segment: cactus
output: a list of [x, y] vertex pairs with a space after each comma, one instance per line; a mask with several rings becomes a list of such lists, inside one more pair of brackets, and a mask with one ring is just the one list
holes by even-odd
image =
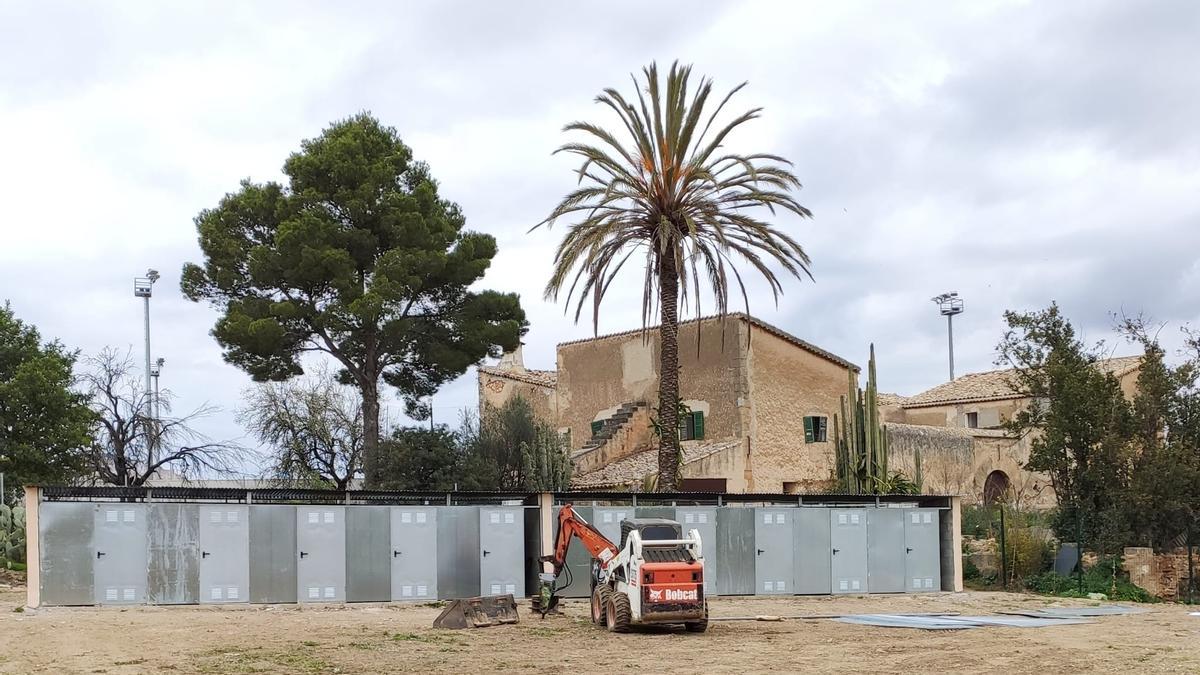
[[[834, 415], [834, 434], [836, 442], [835, 469], [838, 489], [851, 494], [878, 493], [896, 485], [911, 484], [897, 472], [889, 473], [888, 462], [888, 443], [885, 427], [880, 423], [874, 349], [873, 343], [870, 347], [867, 386], [865, 392], [858, 387], [857, 377], [852, 370], [848, 375], [848, 395], [840, 398], [840, 415]], [[916, 474], [918, 486], [920, 482], [920, 459], [918, 453]]]
[[26, 537], [25, 510], [19, 506], [11, 508], [6, 505], [0, 504], [0, 566], [10, 567], [9, 562], [24, 563], [25, 559]]

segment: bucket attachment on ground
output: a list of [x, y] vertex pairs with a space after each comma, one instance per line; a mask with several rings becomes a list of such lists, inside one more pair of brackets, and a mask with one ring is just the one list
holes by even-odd
[[452, 600], [435, 620], [433, 624], [434, 628], [459, 629], [471, 627], [486, 627], [503, 624], [512, 624], [520, 622], [514, 597], [511, 593]]

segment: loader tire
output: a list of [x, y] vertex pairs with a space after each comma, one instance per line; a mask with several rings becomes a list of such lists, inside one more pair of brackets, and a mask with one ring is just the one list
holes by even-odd
[[604, 585], [597, 585], [593, 590], [591, 597], [591, 614], [592, 622], [598, 626], [604, 626], [606, 623], [606, 610], [609, 593], [608, 587]]
[[702, 619], [697, 621], [687, 622], [684, 624], [686, 631], [694, 633], [702, 633], [706, 631], [708, 626], [708, 607], [705, 601], [704, 610], [704, 614]]
[[628, 596], [623, 593], [613, 591], [609, 593], [609, 600], [606, 606], [606, 621], [609, 632], [622, 633], [628, 632], [631, 624], [631, 610]]

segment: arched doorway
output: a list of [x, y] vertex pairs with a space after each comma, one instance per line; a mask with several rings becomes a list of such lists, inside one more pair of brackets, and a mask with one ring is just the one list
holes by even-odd
[[987, 476], [984, 487], [983, 495], [984, 503], [989, 505], [1007, 501], [1009, 496], [1010, 480], [1006, 473], [1000, 470], [994, 470]]

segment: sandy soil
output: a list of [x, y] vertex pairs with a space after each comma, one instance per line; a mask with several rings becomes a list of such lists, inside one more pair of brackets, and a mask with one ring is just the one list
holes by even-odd
[[[222, 673], [539, 672], [562, 673], [639, 672], [739, 673], [777, 671], [787, 672], [968, 673], [1200, 672], [1200, 621], [1180, 605], [1150, 605], [1148, 613], [1100, 618], [1094, 624], [1031, 629], [997, 628], [933, 632], [853, 626], [826, 620], [712, 623], [707, 634], [695, 635], [676, 631], [619, 635], [606, 634], [588, 623], [583, 601], [564, 601], [564, 614], [543, 620], [524, 611], [520, 625], [459, 631], [440, 631], [429, 628], [438, 608], [400, 605], [222, 607], [52, 608], [19, 611], [24, 600], [23, 588], [0, 588], [0, 673]], [[717, 598], [710, 603], [713, 616], [947, 611], [975, 615], [1007, 609], [1090, 604], [1011, 594], [973, 593], [853, 598]]]

